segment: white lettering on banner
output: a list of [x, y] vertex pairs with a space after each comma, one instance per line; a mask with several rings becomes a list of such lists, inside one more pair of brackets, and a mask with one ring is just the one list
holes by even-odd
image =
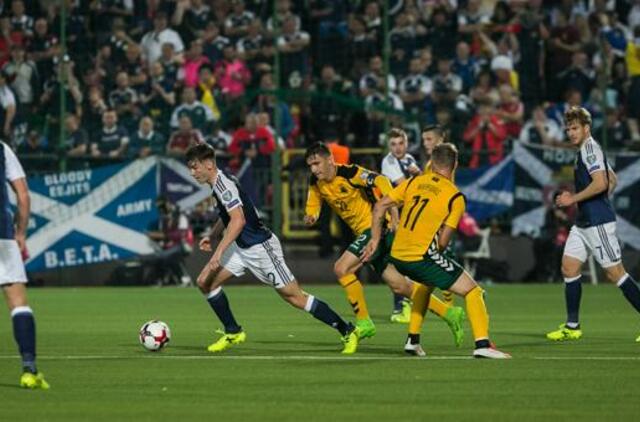
[[89, 182], [82, 183], [78, 183], [49, 186], [49, 196], [54, 198], [87, 194], [91, 191], [91, 186]]
[[518, 186], [515, 190], [515, 195], [516, 199], [528, 201], [543, 202], [543, 193], [541, 189]]
[[544, 161], [551, 162], [559, 164], [573, 164], [576, 156], [575, 152], [570, 150], [560, 149], [543, 149], [543, 157]]
[[149, 200], [142, 200], [131, 203], [122, 204], [118, 205], [117, 212], [117, 217], [129, 216], [129, 215], [142, 213], [147, 212], [151, 210], [152, 200], [148, 199]]
[[89, 245], [76, 248], [67, 248], [58, 252], [49, 250], [44, 253], [45, 267], [49, 269], [71, 266], [109, 261], [118, 258], [117, 254], [111, 251], [109, 245], [103, 243], [98, 246], [97, 251], [93, 245]]
[[92, 170], [84, 170], [82, 171], [78, 171], [65, 173], [53, 174], [45, 175], [44, 179], [46, 187], [47, 186], [62, 184], [75, 184], [85, 182], [90, 182], [92, 175]]
[[175, 193], [190, 193], [194, 191], [194, 187], [191, 185], [179, 183], [167, 183], [166, 187], [168, 192]]

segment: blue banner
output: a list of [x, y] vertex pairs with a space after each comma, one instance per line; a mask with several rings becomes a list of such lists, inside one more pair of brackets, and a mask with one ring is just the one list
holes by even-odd
[[510, 154], [501, 162], [494, 166], [475, 169], [458, 169], [455, 174], [455, 180], [460, 189], [465, 196], [467, 212], [480, 222], [484, 221], [508, 211], [513, 204], [514, 174], [514, 161]]
[[31, 215], [29, 223], [27, 246], [30, 257], [26, 264], [28, 271], [35, 272], [109, 261], [153, 252], [153, 245], [145, 233], [158, 218], [155, 202], [158, 193], [157, 184], [157, 158], [153, 157], [128, 163], [28, 178], [31, 200]]

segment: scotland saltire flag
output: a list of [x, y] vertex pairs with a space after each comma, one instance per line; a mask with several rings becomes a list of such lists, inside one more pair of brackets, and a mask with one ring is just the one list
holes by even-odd
[[455, 181], [466, 198], [466, 211], [478, 221], [481, 222], [508, 211], [513, 204], [514, 174], [514, 161], [510, 154], [501, 162], [494, 166], [475, 169], [458, 169], [455, 174]]

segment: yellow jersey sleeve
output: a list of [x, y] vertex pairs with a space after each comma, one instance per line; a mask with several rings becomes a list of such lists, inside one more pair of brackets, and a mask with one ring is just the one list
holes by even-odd
[[356, 165], [357, 166], [353, 166], [354, 174], [348, 181], [354, 186], [370, 188], [378, 188], [380, 192], [383, 196], [393, 189], [391, 181], [386, 177], [377, 173]]
[[405, 180], [399, 185], [391, 190], [387, 195], [390, 199], [400, 206], [404, 205], [406, 191], [413, 178]]
[[449, 209], [450, 211], [444, 223], [445, 225], [454, 229], [457, 229], [459, 222], [463, 215], [465, 211], [466, 207], [466, 203], [464, 197], [462, 193], [459, 192], [450, 199], [449, 204]]
[[313, 178], [309, 184], [308, 195], [306, 204], [305, 209], [305, 214], [315, 217], [318, 217], [320, 213], [323, 199], [313, 179]]

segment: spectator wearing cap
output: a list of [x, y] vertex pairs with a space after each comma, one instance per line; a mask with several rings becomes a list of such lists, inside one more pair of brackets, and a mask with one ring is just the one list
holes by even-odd
[[504, 157], [504, 149], [503, 144], [507, 138], [507, 132], [503, 121], [495, 114], [493, 105], [488, 102], [481, 102], [478, 105], [476, 114], [469, 123], [463, 134], [463, 140], [471, 145], [472, 153], [471, 159], [469, 165], [470, 168], [477, 168], [481, 166], [498, 164]]
[[491, 68], [498, 86], [506, 84], [517, 90], [519, 85], [518, 78], [518, 74], [514, 71], [513, 60], [509, 57], [505, 55], [496, 55], [491, 62]]
[[89, 146], [89, 138], [86, 130], [80, 126], [80, 121], [76, 115], [71, 114], [66, 116], [65, 120], [66, 138], [63, 147], [68, 157], [76, 157], [87, 154]]
[[129, 135], [126, 129], [118, 124], [118, 117], [116, 111], [112, 109], [107, 109], [102, 116], [102, 126], [100, 131], [94, 139], [91, 145], [91, 155], [96, 157], [123, 158], [129, 143]]
[[210, 127], [215, 121], [214, 115], [209, 107], [196, 99], [196, 92], [194, 88], [190, 87], [185, 87], [182, 92], [182, 102], [179, 106], [175, 108], [171, 116], [170, 126], [176, 130], [179, 126], [179, 121], [181, 117], [188, 116], [193, 128], [198, 130], [203, 133], [208, 132]]
[[129, 150], [130, 156], [142, 158], [152, 155], [162, 154], [165, 150], [166, 146], [165, 138], [161, 134], [154, 130], [154, 125], [153, 120], [148, 116], [144, 116], [140, 121], [137, 130], [132, 133]]
[[183, 156], [190, 147], [197, 144], [203, 143], [204, 139], [200, 130], [194, 128], [191, 120], [188, 115], [184, 115], [179, 118], [179, 126], [177, 130], [173, 132], [167, 146], [167, 153], [171, 155]]
[[558, 124], [552, 119], [548, 118], [542, 105], [538, 105], [534, 109], [531, 117], [524, 125], [520, 133], [519, 138], [520, 141], [526, 143], [553, 146], [562, 145], [563, 135], [562, 130]]
[[159, 59], [162, 54], [162, 50], [163, 44], [167, 43], [172, 44], [175, 54], [180, 55], [183, 53], [184, 45], [181, 37], [177, 32], [167, 27], [167, 15], [163, 12], [158, 12], [155, 17], [153, 22], [154, 24], [153, 30], [144, 35], [141, 41], [141, 47], [148, 63], [150, 64]]

